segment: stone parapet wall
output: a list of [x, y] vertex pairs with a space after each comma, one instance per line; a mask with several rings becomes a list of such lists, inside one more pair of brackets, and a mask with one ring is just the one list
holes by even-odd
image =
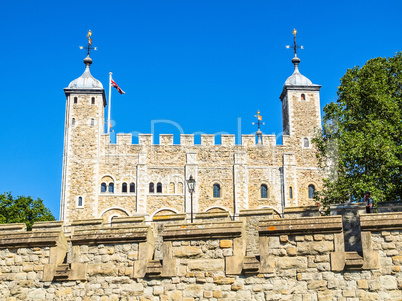
[[[26, 231], [23, 224], [0, 225], [0, 300], [188, 300], [402, 300], [402, 221], [402, 213], [361, 215], [360, 220], [362, 243], [361, 266], [355, 253], [345, 252], [342, 216], [318, 216], [281, 218], [272, 210], [248, 210], [240, 213], [240, 220], [233, 220], [221, 213], [195, 216], [195, 223], [186, 223], [183, 216], [155, 216], [152, 223], [146, 222], [143, 216], [114, 219], [111, 224], [105, 224], [102, 219], [74, 221], [67, 231], [62, 222], [36, 223], [31, 231]], [[249, 247], [254, 243], [259, 247]], [[316, 208], [306, 208], [310, 211]]]

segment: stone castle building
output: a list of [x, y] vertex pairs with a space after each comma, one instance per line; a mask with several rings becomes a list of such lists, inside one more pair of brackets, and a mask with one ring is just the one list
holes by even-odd
[[[314, 189], [320, 188], [321, 182], [311, 141], [315, 128], [320, 126], [319, 93], [320, 86], [314, 85], [298, 71], [299, 58], [292, 59], [296, 70], [286, 81], [281, 96], [284, 128], [283, 145], [275, 145], [275, 137], [263, 135], [257, 130], [258, 142], [254, 135], [242, 135], [242, 145], [236, 145], [233, 135], [222, 135], [220, 145], [214, 145], [214, 136], [204, 134], [200, 145], [194, 145], [192, 135], [181, 135], [179, 145], [174, 145], [172, 135], [161, 135], [159, 145], [152, 145], [152, 135], [140, 135], [138, 145], [132, 145], [131, 134], [117, 134], [117, 144], [111, 144], [109, 135], [104, 134], [104, 111], [106, 100], [102, 84], [91, 76], [89, 69], [92, 60], [87, 56], [85, 73], [64, 89], [67, 96], [61, 215], [61, 221], [36, 222], [28, 232], [25, 224], [0, 224], [0, 301], [36, 300], [115, 301], [163, 301], [284, 300], [309, 301], [402, 300], [402, 204], [378, 205], [378, 213], [365, 214], [365, 204], [338, 204], [330, 207], [331, 216], [321, 216], [318, 206], [311, 206]], [[197, 182], [193, 197], [196, 223], [188, 222], [191, 200], [186, 183], [191, 175]]]
[[314, 191], [321, 188], [322, 182], [316, 159], [316, 152], [311, 142], [316, 129], [321, 127], [319, 85], [314, 84], [299, 72], [298, 67], [300, 60], [296, 55], [293, 59], [294, 73], [285, 81], [280, 98], [282, 104], [283, 132], [282, 145], [277, 145], [275, 136], [257, 132], [258, 138], [254, 135], [242, 135], [240, 144], [235, 144], [235, 135], [221, 135], [221, 145], [215, 145], [215, 135], [201, 135], [201, 145], [194, 144], [194, 135], [180, 135], [180, 144], [173, 144], [173, 134], [159, 135], [159, 144], [153, 144], [152, 134], [139, 134], [138, 144], [132, 144], [132, 134], [116, 134], [116, 143], [111, 143], [110, 136], [104, 133], [106, 98], [102, 83], [90, 74], [91, 57], [84, 58], [85, 72], [65, 88], [66, 104], [62, 187], [60, 219], [68, 224], [77, 219], [103, 218], [108, 223], [115, 217], [143, 215], [149, 221], [156, 215], [191, 212], [191, 196], [188, 190], [187, 181], [191, 175], [197, 181], [193, 195], [193, 212], [197, 213], [220, 210], [229, 212], [231, 216], [237, 216], [240, 210], [271, 208], [281, 215], [286, 207], [314, 205]]

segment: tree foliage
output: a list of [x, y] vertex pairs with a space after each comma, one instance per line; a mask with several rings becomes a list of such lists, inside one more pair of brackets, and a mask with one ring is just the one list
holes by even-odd
[[325, 168], [327, 177], [324, 181], [324, 188], [316, 196], [326, 205], [333, 203], [338, 203], [350, 200], [354, 201], [361, 198], [365, 191], [370, 191], [374, 201], [391, 201], [400, 200], [402, 193], [402, 83], [402, 52], [388, 58], [377, 58], [369, 60], [362, 68], [358, 66], [348, 70], [341, 80], [341, 84], [338, 89], [338, 100], [324, 106], [323, 130], [314, 141], [319, 149], [318, 156], [321, 167]]
[[55, 219], [50, 210], [44, 206], [43, 201], [39, 198], [35, 200], [31, 197], [20, 196], [15, 198], [9, 193], [0, 194], [0, 223], [24, 223], [27, 225], [27, 229], [30, 230], [34, 222], [43, 221], [51, 221], [55, 220]]

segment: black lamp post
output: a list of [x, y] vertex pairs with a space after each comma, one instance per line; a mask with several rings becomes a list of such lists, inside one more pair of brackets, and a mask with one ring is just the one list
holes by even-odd
[[187, 181], [189, 191], [191, 195], [191, 223], [193, 223], [193, 194], [195, 186], [196, 181], [195, 180], [192, 176], [191, 174], [190, 177]]

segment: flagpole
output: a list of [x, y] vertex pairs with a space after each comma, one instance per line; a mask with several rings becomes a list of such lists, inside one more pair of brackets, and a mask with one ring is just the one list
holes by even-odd
[[110, 121], [111, 115], [111, 86], [112, 76], [112, 72], [109, 72], [109, 101], [108, 110], [107, 127], [107, 134], [110, 134], [110, 125], [111, 119]]

